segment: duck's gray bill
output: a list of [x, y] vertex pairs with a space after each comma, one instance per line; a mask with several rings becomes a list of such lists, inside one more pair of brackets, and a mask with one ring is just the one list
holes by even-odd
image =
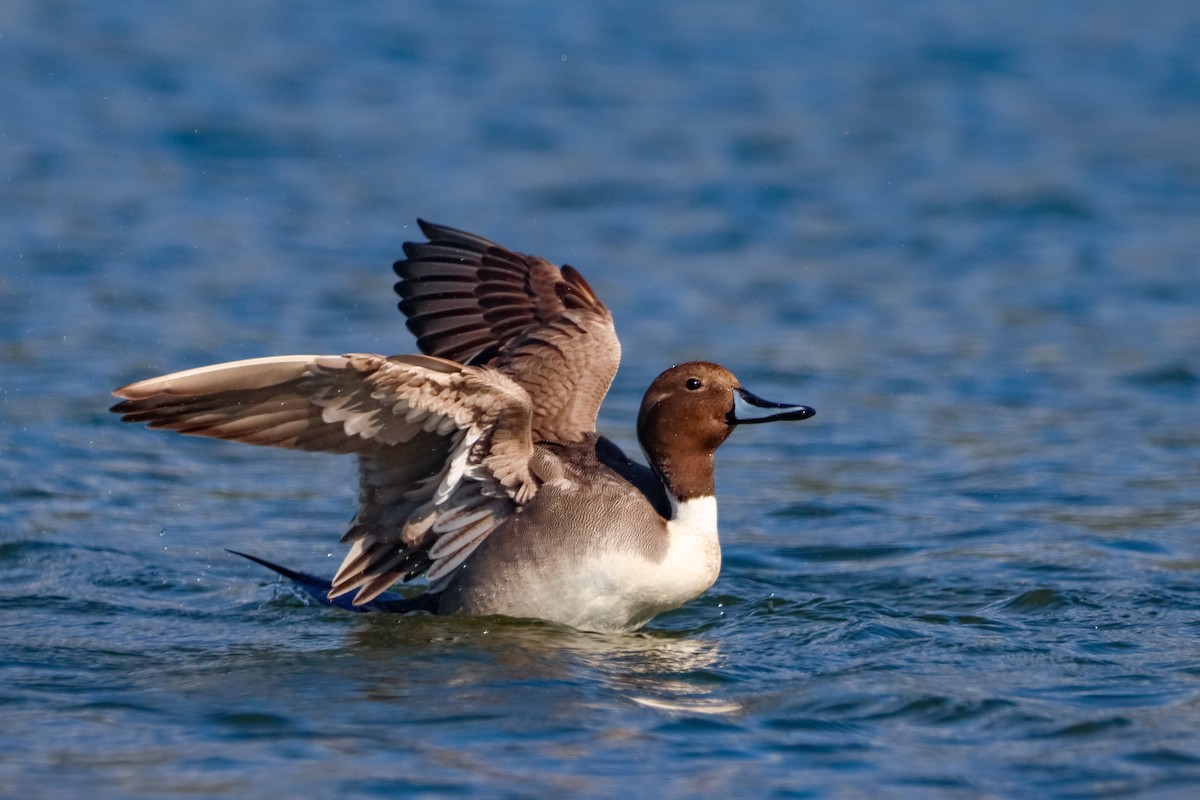
[[740, 387], [734, 390], [734, 403], [729, 415], [729, 422], [733, 424], [747, 424], [786, 420], [802, 420], [815, 415], [815, 410], [808, 406], [777, 403], [763, 399]]

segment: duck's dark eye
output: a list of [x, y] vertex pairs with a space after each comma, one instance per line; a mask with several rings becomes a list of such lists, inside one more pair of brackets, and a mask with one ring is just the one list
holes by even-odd
[[685, 388], [690, 391], [696, 391], [702, 387], [702, 381], [697, 378], [693, 377], [686, 380], [685, 384]]

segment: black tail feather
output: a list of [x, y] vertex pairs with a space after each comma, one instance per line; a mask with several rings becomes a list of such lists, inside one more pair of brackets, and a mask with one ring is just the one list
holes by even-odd
[[373, 611], [395, 613], [406, 613], [417, 611], [437, 612], [438, 595], [423, 594], [412, 598], [407, 598], [394, 592], [385, 592], [366, 604], [354, 605], [349, 594], [330, 599], [328, 595], [331, 588], [331, 581], [307, 573], [299, 572], [252, 555], [227, 548], [227, 552], [247, 559], [269, 569], [290, 580], [320, 604], [357, 612], [368, 612]]

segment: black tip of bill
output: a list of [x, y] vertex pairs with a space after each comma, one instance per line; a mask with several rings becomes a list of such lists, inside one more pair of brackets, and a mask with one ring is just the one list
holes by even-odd
[[740, 387], [735, 389], [733, 406], [728, 415], [729, 424], [751, 424], [775, 421], [802, 420], [813, 416], [817, 412], [809, 406], [777, 403], [763, 399]]

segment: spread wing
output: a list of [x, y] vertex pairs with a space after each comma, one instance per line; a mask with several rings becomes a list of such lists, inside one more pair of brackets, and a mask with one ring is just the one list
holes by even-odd
[[283, 356], [232, 362], [171, 374], [122, 387], [113, 393], [124, 400], [111, 408], [125, 420], [193, 435], [235, 440], [251, 444], [357, 455], [360, 467], [359, 510], [342, 540], [353, 545], [333, 581], [332, 597], [357, 589], [355, 604], [367, 603], [395, 582], [426, 573], [433, 592], [442, 589], [450, 576], [488, 534], [536, 494], [537, 483], [528, 466], [532, 453], [529, 396], [522, 387], [498, 371], [425, 356], [383, 356], [355, 354], [343, 356]]
[[395, 288], [401, 299], [399, 306], [423, 353], [465, 363], [493, 366], [523, 386], [533, 401], [533, 440], [578, 441], [595, 430], [597, 412], [618, 368], [621, 353], [610, 313], [578, 272], [569, 266], [558, 267], [543, 259], [513, 252], [479, 236], [417, 220], [429, 242], [404, 244], [406, 258], [393, 266], [400, 279]]

